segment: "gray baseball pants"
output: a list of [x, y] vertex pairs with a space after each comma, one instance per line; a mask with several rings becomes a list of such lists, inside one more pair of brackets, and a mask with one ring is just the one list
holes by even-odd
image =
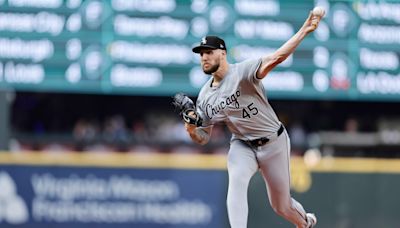
[[248, 203], [247, 194], [250, 180], [255, 173], [260, 170], [266, 184], [270, 204], [275, 212], [287, 220], [294, 224], [299, 228], [304, 228], [307, 226], [306, 213], [301, 204], [292, 198], [290, 194], [290, 173], [289, 169], [290, 155], [290, 141], [286, 129], [280, 136], [261, 147], [252, 147], [240, 140], [232, 140], [228, 156], [228, 164], [229, 182], [227, 200], [228, 215], [231, 228], [246, 228], [248, 216]]

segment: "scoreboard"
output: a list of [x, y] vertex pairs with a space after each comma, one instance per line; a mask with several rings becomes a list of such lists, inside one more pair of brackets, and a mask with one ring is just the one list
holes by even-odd
[[191, 48], [200, 42], [201, 38], [208, 34], [221, 36], [227, 43], [229, 63], [239, 62], [249, 58], [258, 58], [276, 50], [300, 28], [312, 8], [316, 5], [324, 7], [327, 12], [318, 29], [304, 40], [293, 55], [275, 69], [263, 82], [269, 97], [283, 99], [379, 100], [400, 101], [400, 1], [360, 0], [356, 1], [328, 0], [292, 0], [104, 0], [0, 0], [0, 89], [9, 89], [17, 91], [27, 91], [170, 96], [178, 91], [196, 95], [209, 76], [205, 75], [199, 66], [199, 57], [191, 52]]

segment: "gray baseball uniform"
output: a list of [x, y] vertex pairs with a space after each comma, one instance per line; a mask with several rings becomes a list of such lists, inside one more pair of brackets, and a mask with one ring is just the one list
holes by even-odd
[[[302, 224], [307, 225], [306, 218], [306, 213], [301, 205], [290, 196], [290, 177], [289, 168], [290, 142], [287, 133], [282, 126], [266, 97], [263, 85], [260, 80], [256, 78], [256, 73], [261, 63], [261, 59], [257, 59], [229, 65], [229, 71], [216, 88], [212, 86], [213, 77], [203, 86], [197, 99], [197, 111], [203, 119], [204, 126], [212, 125], [218, 122], [224, 122], [232, 133], [231, 145], [228, 155], [228, 163], [229, 183], [227, 201], [229, 220], [232, 228], [247, 228], [248, 209], [247, 190], [251, 178], [259, 168], [267, 185], [269, 199], [272, 207], [277, 213], [296, 224]], [[264, 139], [261, 146], [256, 145], [252, 142], [259, 142], [260, 137]]]

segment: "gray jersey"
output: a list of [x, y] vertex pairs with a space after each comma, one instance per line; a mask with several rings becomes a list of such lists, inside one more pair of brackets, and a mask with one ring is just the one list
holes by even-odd
[[278, 118], [267, 100], [262, 82], [256, 77], [256, 73], [261, 64], [261, 58], [254, 60], [248, 60], [240, 63], [230, 64], [228, 72], [217, 87], [212, 87], [212, 76], [202, 88], [197, 99], [197, 110], [204, 121], [204, 125], [212, 125], [218, 122], [225, 122], [232, 133], [234, 139], [251, 140], [262, 137], [266, 137], [276, 133], [280, 126]]

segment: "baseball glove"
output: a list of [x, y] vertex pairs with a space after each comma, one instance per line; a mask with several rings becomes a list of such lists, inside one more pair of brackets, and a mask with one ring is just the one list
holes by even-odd
[[[202, 126], [202, 120], [198, 114], [197, 115], [196, 110], [194, 102], [186, 95], [182, 93], [178, 93], [173, 97], [173, 101], [172, 103], [179, 112], [185, 122], [191, 124], [198, 126]], [[191, 114], [189, 113], [194, 112]]]

